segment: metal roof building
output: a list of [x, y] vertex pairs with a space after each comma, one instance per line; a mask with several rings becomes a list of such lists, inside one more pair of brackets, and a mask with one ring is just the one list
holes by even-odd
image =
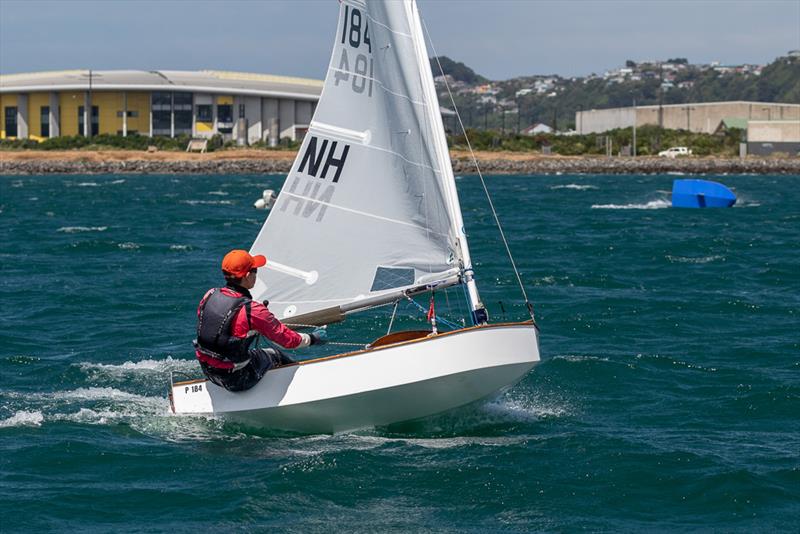
[[243, 145], [263, 141], [275, 145], [280, 138], [300, 139], [307, 129], [323, 86], [323, 81], [309, 79], [222, 71], [101, 71], [72, 70], [64, 71], [0, 75], [0, 138], [28, 138], [40, 140], [50, 137], [101, 134], [210, 137], [218, 133]]

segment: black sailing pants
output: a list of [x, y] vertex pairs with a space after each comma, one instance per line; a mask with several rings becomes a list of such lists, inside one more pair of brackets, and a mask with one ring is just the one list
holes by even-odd
[[230, 372], [226, 370], [217, 369], [200, 362], [204, 373], [209, 380], [219, 386], [233, 392], [244, 391], [254, 387], [269, 369], [295, 362], [289, 356], [274, 348], [258, 348], [249, 350], [250, 361], [247, 366], [237, 371]]

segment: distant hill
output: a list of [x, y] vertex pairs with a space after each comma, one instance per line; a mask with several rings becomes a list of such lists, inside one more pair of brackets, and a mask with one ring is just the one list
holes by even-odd
[[[441, 64], [441, 68], [445, 75], [449, 75], [455, 80], [464, 82], [468, 84], [472, 84], [487, 83], [487, 79], [477, 74], [470, 68], [463, 63], [455, 61], [446, 56], [441, 56], [437, 58]], [[441, 74], [436, 58], [429, 58], [434, 77]]]
[[[655, 105], [661, 100], [665, 104], [697, 103], [738, 100], [792, 103], [800, 103], [800, 58], [783, 56], [762, 67], [752, 66], [744, 68], [707, 65], [692, 65], [684, 58], [671, 59], [662, 71], [659, 64], [626, 62], [627, 74], [620, 70], [600, 75], [567, 78], [556, 75], [537, 75], [492, 82], [491, 102], [485, 93], [462, 88], [455, 94], [456, 103], [468, 127], [511, 128], [523, 127], [540, 122], [562, 129], [574, 127], [575, 111], [631, 106], [635, 98], [637, 105]], [[486, 82], [466, 65], [441, 57], [443, 68], [446, 60], [453, 77], [473, 86]], [[440, 91], [441, 105], [450, 106], [448, 94]], [[466, 82], [472, 74], [481, 81]], [[502, 114], [501, 109], [512, 110], [507, 114]], [[438, 75], [438, 66], [433, 72]]]

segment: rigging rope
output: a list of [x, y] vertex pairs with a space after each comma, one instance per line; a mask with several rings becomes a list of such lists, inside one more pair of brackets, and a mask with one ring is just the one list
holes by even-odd
[[[436, 321], [441, 323], [450, 328], [455, 330], [463, 327], [446, 319], [436, 314], [435, 316]], [[428, 309], [418, 303], [410, 297], [406, 298], [412, 303], [422, 312], [428, 314]]]
[[491, 209], [495, 221], [499, 231], [508, 256], [515, 274], [527, 308], [532, 320], [535, 322], [533, 306], [528, 297], [506, 238], [505, 233], [500, 222], [480, 168], [472, 147], [460, 114], [455, 102], [433, 42], [428, 31], [425, 21], [422, 18], [422, 23], [433, 53], [442, 76], [449, 97], [460, 126], [463, 133], [474, 165], [476, 169]]

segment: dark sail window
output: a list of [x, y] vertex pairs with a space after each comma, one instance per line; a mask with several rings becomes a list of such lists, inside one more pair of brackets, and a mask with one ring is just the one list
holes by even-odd
[[370, 291], [378, 291], [400, 287], [411, 286], [415, 280], [415, 272], [413, 268], [404, 268], [378, 267]]

